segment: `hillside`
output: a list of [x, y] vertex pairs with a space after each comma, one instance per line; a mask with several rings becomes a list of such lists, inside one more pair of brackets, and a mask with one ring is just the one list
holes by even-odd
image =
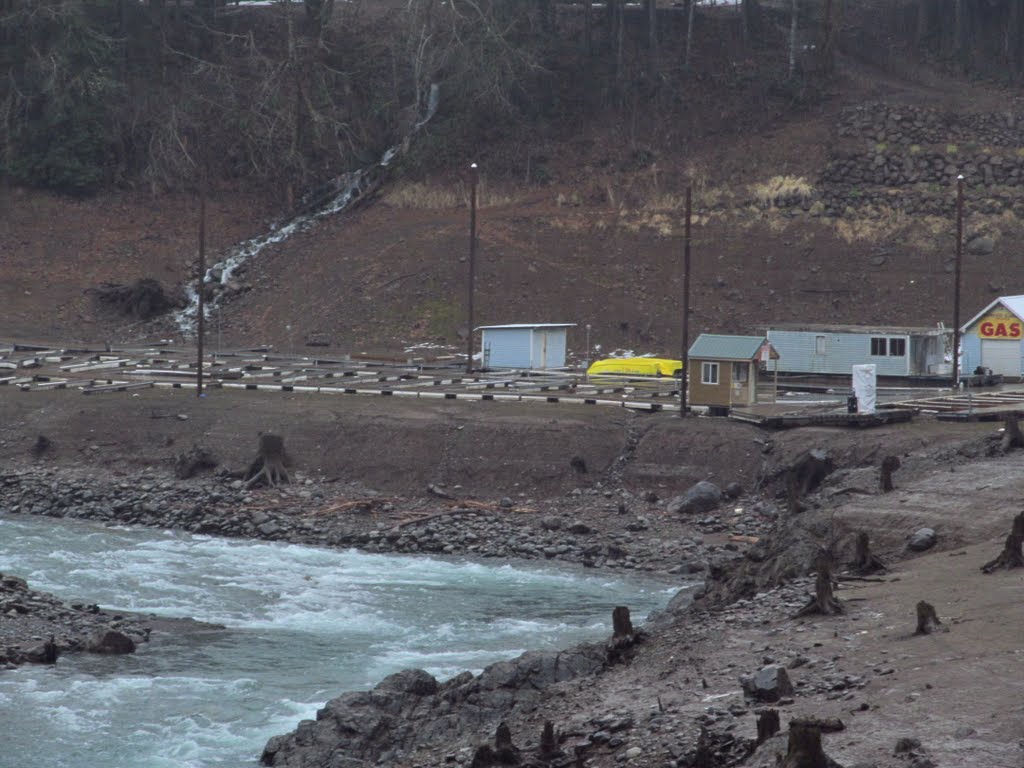
[[[685, 84], [667, 95], [620, 100], [614, 109], [566, 105], [561, 119], [480, 128], [471, 139], [453, 130], [442, 88], [439, 114], [411, 140], [411, 151], [356, 208], [326, 219], [265, 250], [241, 272], [210, 315], [223, 346], [272, 344], [300, 349], [310, 341], [335, 353], [358, 351], [396, 352], [417, 344], [463, 348], [468, 241], [468, 163], [481, 163], [476, 324], [535, 321], [588, 323], [599, 348], [675, 353], [679, 344], [684, 189], [692, 182], [694, 203], [692, 332], [746, 332], [780, 321], [927, 325], [952, 322], [955, 176], [966, 174], [963, 310], [967, 317], [997, 295], [1021, 292], [1024, 260], [1020, 247], [1024, 166], [1024, 109], [1016, 92], [990, 78], [954, 74], [910, 54], [869, 24], [870, 2], [847, 16], [834, 72], [786, 80], [785, 15], [767, 15], [770, 31], [756, 49], [738, 45], [734, 10], [706, 8], [698, 14], [692, 72], [682, 75], [668, 43], [685, 30], [663, 23], [663, 55], [676, 63], [667, 76]], [[181, 337], [170, 320], [143, 322], [113, 314], [97, 303], [89, 288], [151, 277], [173, 291], [194, 278], [199, 209], [196, 191], [112, 192], [72, 199], [15, 185], [4, 190], [0, 239], [0, 335], [15, 339], [117, 343]], [[276, 190], [223, 177], [212, 182], [207, 226], [209, 262], [224, 256], [232, 244], [266, 233], [289, 216]], [[583, 357], [583, 332], [570, 337], [571, 349]]]

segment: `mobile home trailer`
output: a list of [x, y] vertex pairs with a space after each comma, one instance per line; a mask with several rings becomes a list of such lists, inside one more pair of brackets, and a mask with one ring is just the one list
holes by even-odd
[[766, 329], [766, 336], [779, 355], [779, 372], [798, 374], [850, 375], [854, 364], [875, 364], [878, 376], [948, 376], [951, 372], [951, 364], [947, 359], [952, 347], [952, 329], [940, 327], [853, 326], [849, 325], [778, 325]]

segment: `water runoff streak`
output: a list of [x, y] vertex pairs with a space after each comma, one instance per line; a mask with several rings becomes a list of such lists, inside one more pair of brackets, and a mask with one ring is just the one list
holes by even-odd
[[[439, 103], [439, 88], [437, 84], [431, 84], [425, 112], [404, 141], [388, 149], [377, 162], [364, 168], [343, 174], [320, 188], [315, 196], [318, 201], [312, 211], [272, 225], [269, 232], [234, 246], [226, 257], [207, 269], [203, 282], [227, 285], [238, 268], [255, 257], [268, 246], [284, 241], [295, 233], [307, 230], [319, 220], [342, 212], [378, 183], [381, 171], [386, 168], [403, 152], [409, 141], [435, 114]], [[185, 335], [195, 334], [198, 309], [198, 294], [194, 285], [186, 284], [185, 289], [187, 305], [174, 316], [179, 329]], [[208, 302], [204, 315], [212, 308]]]
[[157, 634], [133, 656], [67, 655], [53, 667], [29, 666], [0, 673], [0, 705], [5, 731], [0, 768], [77, 768], [88, 765], [109, 768], [232, 768], [255, 765], [268, 737], [289, 730], [341, 691], [370, 688], [387, 674], [418, 666], [443, 679], [537, 647], [557, 648], [610, 635], [610, 612], [615, 605], [629, 605], [636, 619], [665, 604], [676, 588], [635, 578], [533, 564], [384, 555], [193, 535], [179, 532], [105, 527], [87, 522], [0, 515], [0, 572], [23, 576], [34, 587], [73, 601], [97, 602], [106, 610], [129, 610], [222, 624], [222, 630], [175, 635]]

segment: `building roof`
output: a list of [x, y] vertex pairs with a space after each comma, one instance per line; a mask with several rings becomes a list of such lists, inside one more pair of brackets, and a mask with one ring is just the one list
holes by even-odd
[[572, 323], [523, 323], [521, 324], [513, 324], [495, 325], [479, 326], [474, 330], [504, 330], [527, 329], [564, 328], [574, 327], [578, 324]]
[[744, 336], [705, 334], [701, 334], [689, 349], [689, 356], [694, 358], [718, 360], [740, 360], [747, 361], [755, 358], [767, 340], [764, 336]]
[[828, 333], [844, 333], [868, 335], [940, 336], [952, 333], [952, 328], [946, 328], [940, 325], [919, 327], [911, 326], [863, 325], [831, 324], [784, 323], [764, 327], [767, 333], [774, 331]]
[[1002, 305], [1021, 320], [1024, 321], [1024, 295], [1017, 295], [1000, 297], [994, 300], [970, 320], [961, 327], [961, 332], [963, 332], [988, 313], [997, 305]]

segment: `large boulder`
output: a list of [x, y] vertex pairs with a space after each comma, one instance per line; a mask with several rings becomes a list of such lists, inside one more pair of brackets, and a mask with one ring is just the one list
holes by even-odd
[[793, 696], [794, 690], [785, 668], [779, 665], [769, 665], [764, 667], [755, 674], [741, 677], [740, 682], [746, 694], [759, 701], [768, 702], [776, 702], [785, 697]]
[[90, 637], [86, 645], [86, 650], [91, 653], [114, 655], [130, 654], [135, 652], [136, 644], [133, 639], [124, 633], [112, 628], [100, 629]]
[[931, 528], [925, 527], [916, 531], [911, 537], [907, 545], [908, 549], [917, 552], [922, 552], [931, 548], [936, 544], [937, 538], [935, 530]]
[[704, 513], [715, 509], [721, 504], [723, 497], [722, 491], [715, 484], [708, 481], [700, 481], [682, 495], [674, 498], [668, 503], [667, 511], [672, 514]]

